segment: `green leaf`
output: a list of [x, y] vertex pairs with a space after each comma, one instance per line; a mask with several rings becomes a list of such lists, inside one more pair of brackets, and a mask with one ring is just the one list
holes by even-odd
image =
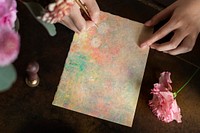
[[43, 11], [44, 13], [44, 9], [40, 4], [33, 2], [22, 2], [29, 10], [39, 23], [41, 23], [46, 29], [51, 36], [57, 35], [56, 34], [56, 29], [54, 25], [55, 24], [50, 24], [43, 21], [37, 18], [38, 17], [40, 16]]
[[13, 65], [11, 65], [13, 64], [9, 65], [5, 67], [0, 67], [0, 92], [8, 90], [16, 80], [17, 76], [16, 75], [16, 71]]

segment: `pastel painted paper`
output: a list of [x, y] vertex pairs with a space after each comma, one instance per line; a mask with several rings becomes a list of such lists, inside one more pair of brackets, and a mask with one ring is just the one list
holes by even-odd
[[139, 94], [149, 49], [141, 49], [138, 45], [140, 40], [151, 34], [151, 30], [145, 28], [143, 24], [103, 12], [100, 13], [100, 21], [97, 28], [93, 27], [86, 31], [80, 34], [75, 34], [64, 68], [53, 103], [54, 105], [71, 110], [92, 116], [127, 126], [132, 126], [134, 116]]

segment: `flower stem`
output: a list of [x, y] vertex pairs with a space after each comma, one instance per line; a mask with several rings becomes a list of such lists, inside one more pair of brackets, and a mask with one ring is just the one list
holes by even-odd
[[181, 90], [188, 84], [199, 70], [200, 68], [198, 68], [192, 75], [186, 83], [177, 91], [173, 93], [174, 98], [176, 98], [176, 97]]

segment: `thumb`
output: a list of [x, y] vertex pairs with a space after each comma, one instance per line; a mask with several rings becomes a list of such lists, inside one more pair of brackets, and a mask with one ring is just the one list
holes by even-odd
[[92, 21], [94, 21], [96, 24], [98, 22], [100, 11], [99, 7], [96, 1], [97, 0], [85, 0], [84, 2], [86, 6], [88, 9], [88, 11], [91, 17]]

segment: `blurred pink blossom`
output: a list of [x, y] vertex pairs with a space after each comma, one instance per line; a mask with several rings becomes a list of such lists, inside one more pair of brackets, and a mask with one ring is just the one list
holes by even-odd
[[170, 78], [171, 73], [169, 72], [163, 72], [160, 77], [159, 79], [159, 83], [154, 84], [154, 88], [151, 90], [151, 94], [153, 94], [153, 99], [149, 101], [149, 105], [152, 110], [152, 111], [158, 118], [158, 119], [167, 123], [171, 122], [171, 121], [175, 120], [179, 123], [182, 122], [181, 119], [182, 116], [181, 115], [180, 109], [177, 104], [176, 99], [174, 99], [172, 91], [172, 87], [171, 87], [170, 83], [172, 83], [171, 79]]
[[19, 52], [20, 43], [19, 45], [19, 36], [14, 30], [15, 22], [17, 17], [16, 15], [17, 11], [16, 9], [17, 3], [16, 5], [16, 0], [0, 0], [0, 66], [4, 66], [8, 65], [14, 61], [17, 57]]
[[46, 11], [45, 12], [41, 18], [44, 21], [48, 23], [53, 23], [51, 24], [56, 23], [62, 21], [64, 17], [69, 15], [72, 7], [74, 4], [74, 0], [55, 0], [55, 2], [49, 4]]
[[16, 19], [17, 18], [16, 14], [17, 12], [16, 8], [17, 4], [16, 5], [16, 0], [0, 0], [0, 27], [5, 26], [9, 26], [10, 28], [14, 28]]
[[19, 52], [20, 46], [19, 39], [20, 41], [18, 33], [11, 29], [6, 27], [0, 27], [0, 66], [5, 66], [13, 62], [17, 57]]

